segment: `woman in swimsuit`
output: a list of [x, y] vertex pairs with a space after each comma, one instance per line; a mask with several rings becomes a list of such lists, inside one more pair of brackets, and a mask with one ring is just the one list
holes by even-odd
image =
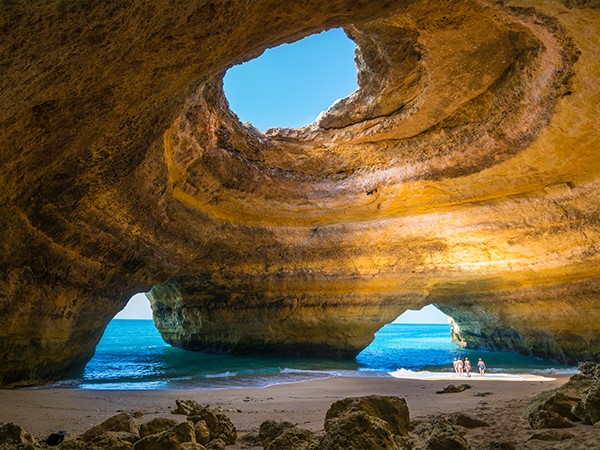
[[471, 368], [471, 364], [468, 358], [465, 358], [464, 365], [464, 369], [468, 377], [470, 377]]

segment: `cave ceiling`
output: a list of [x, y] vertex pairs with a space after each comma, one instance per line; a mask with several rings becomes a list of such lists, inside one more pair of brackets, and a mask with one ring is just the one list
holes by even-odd
[[[375, 331], [407, 309], [433, 304], [456, 319], [468, 344], [476, 348], [508, 349], [565, 362], [600, 358], [599, 158], [600, 88], [600, 9], [595, 1], [315, 1], [80, 1], [0, 2], [0, 99], [0, 319], [0, 385], [40, 384], [79, 372], [89, 359], [107, 323], [135, 292], [149, 292], [156, 325], [168, 343], [193, 350], [353, 356], [370, 342]], [[227, 68], [259, 56], [265, 49], [339, 26], [357, 45], [358, 89], [305, 128], [260, 131], [239, 121], [223, 94], [222, 81]]]

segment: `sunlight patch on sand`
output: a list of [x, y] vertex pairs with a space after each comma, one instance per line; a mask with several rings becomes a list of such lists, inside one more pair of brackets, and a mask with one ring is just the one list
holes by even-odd
[[402, 379], [413, 379], [435, 381], [441, 380], [484, 381], [488, 380], [503, 381], [554, 381], [556, 378], [542, 376], [530, 374], [489, 373], [482, 377], [477, 373], [472, 373], [472, 377], [468, 377], [465, 375], [458, 375], [452, 372], [441, 372], [415, 371], [404, 369], [400, 369], [388, 373], [391, 377]]

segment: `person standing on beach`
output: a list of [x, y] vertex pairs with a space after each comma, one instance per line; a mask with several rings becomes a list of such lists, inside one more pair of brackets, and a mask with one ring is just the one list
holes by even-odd
[[468, 358], [465, 358], [464, 365], [464, 369], [468, 377], [472, 376], [471, 375], [470, 373], [471, 371], [471, 364]]
[[454, 358], [453, 365], [454, 370], [458, 375], [458, 358]]
[[486, 367], [486, 366], [482, 359], [480, 357], [477, 364], [480, 374], [483, 377], [485, 373]]
[[457, 362], [458, 370], [458, 374], [461, 375], [463, 374], [464, 370], [464, 364], [461, 358], [459, 356]]

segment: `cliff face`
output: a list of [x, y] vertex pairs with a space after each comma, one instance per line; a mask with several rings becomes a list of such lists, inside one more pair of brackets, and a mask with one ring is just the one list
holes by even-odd
[[[43, 0], [0, 4], [1, 53], [0, 192], [0, 386], [46, 383], [80, 370], [91, 356], [105, 326], [133, 293], [150, 290], [156, 325], [167, 341], [184, 348], [212, 351], [355, 354], [369, 343], [375, 331], [405, 310], [432, 303], [454, 317], [469, 345], [521, 351], [565, 361], [600, 357], [599, 184], [600, 10], [585, 2], [443, 2], [305, 1], [300, 5], [272, 0], [224, 2], [66, 2]], [[359, 91], [330, 109], [317, 123], [299, 130], [275, 129], [263, 135], [241, 124], [229, 108], [220, 86], [226, 68], [259, 55], [265, 49], [340, 25], [358, 44]]]

